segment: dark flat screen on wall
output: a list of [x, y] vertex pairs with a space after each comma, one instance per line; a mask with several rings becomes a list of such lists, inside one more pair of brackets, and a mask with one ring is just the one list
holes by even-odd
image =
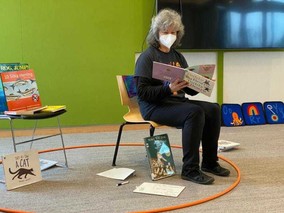
[[182, 15], [182, 19], [185, 26], [185, 35], [182, 41], [181, 49], [267, 49], [275, 49], [284, 48], [284, 0], [157, 0], [157, 11], [164, 8], [171, 8], [177, 11]]

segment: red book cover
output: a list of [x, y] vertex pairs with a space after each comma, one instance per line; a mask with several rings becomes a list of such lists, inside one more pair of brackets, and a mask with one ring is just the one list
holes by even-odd
[[42, 107], [41, 102], [37, 85], [34, 72], [30, 69], [31, 70], [26, 70], [6, 72], [1, 73], [2, 82], [6, 97], [8, 110], [26, 110], [31, 108]]

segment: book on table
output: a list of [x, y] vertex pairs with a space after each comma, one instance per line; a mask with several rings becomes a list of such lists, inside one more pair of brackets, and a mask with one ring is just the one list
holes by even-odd
[[50, 105], [46, 106], [43, 110], [42, 108], [41, 112], [55, 112], [66, 109], [66, 105]]
[[56, 112], [67, 108], [66, 107], [65, 105], [55, 105], [51, 106], [47, 105], [48, 106], [44, 106], [35, 108], [29, 108], [25, 110], [20, 110], [8, 111], [4, 111], [4, 114], [9, 115], [33, 115], [37, 113], [44, 112]]
[[[14, 71], [24, 70], [28, 70], [29, 69], [29, 65], [27, 63], [23, 63], [16, 62], [12, 63], [0, 63], [0, 73]], [[7, 89], [7, 87], [3, 87], [1, 76], [0, 74], [0, 113], [2, 113], [6, 110], [8, 110], [6, 97], [5, 93], [5, 89]]]
[[18, 110], [4, 111], [4, 114], [9, 115], [32, 115], [38, 113], [36, 112], [40, 112], [44, 109], [48, 107], [46, 106], [42, 106], [44, 107], [30, 108], [23, 110]]
[[188, 82], [188, 87], [209, 97], [210, 97], [215, 84], [215, 82], [212, 78], [214, 74], [215, 69], [215, 65], [213, 64], [197, 65], [186, 68], [183, 68], [162, 63], [153, 61], [153, 64], [152, 77], [156, 79], [166, 81], [173, 82], [178, 79], [180, 80], [184, 80]]
[[0, 63], [0, 72], [18, 71], [22, 70], [26, 70], [30, 69], [29, 64], [25, 63], [13, 62], [15, 63]]
[[161, 134], [163, 135], [158, 135], [144, 138], [145, 146], [150, 167], [152, 180], [157, 180], [175, 175], [176, 174], [176, 170], [173, 157], [170, 146], [169, 139], [167, 134]]
[[1, 78], [3, 86], [4, 96], [6, 100], [7, 106], [7, 111], [14, 111], [31, 109], [35, 108], [42, 107], [41, 101], [34, 72], [31, 68], [28, 70], [12, 71], [4, 72], [0, 73]]

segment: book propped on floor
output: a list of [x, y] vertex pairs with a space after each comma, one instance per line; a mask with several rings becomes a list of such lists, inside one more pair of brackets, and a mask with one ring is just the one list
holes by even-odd
[[150, 137], [148, 137], [144, 138], [145, 146], [149, 163], [150, 167], [150, 171], [152, 180], [157, 180], [175, 175], [176, 174], [176, 170], [172, 153], [170, 144], [169, 139], [167, 134], [163, 134], [161, 135], [157, 135]]
[[4, 114], [9, 115], [32, 115], [36, 113], [37, 112], [39, 112], [46, 108], [47, 108], [47, 106], [43, 106], [43, 107], [32, 108], [24, 110], [16, 110], [8, 111], [4, 111]]
[[56, 112], [67, 108], [66, 107], [65, 105], [54, 105], [52, 106], [46, 106], [46, 108], [42, 109], [41, 112]]

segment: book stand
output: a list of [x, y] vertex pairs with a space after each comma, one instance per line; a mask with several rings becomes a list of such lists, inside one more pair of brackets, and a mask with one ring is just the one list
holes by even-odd
[[[11, 133], [14, 150], [14, 152], [17, 152], [17, 145], [23, 144], [26, 143], [31, 143], [29, 148], [31, 148], [34, 141], [50, 138], [51, 137], [60, 136], [61, 139], [65, 162], [66, 167], [68, 167], [67, 157], [66, 155], [65, 148], [62, 131], [61, 128], [59, 116], [68, 111], [64, 110], [66, 109], [55, 112], [39, 112], [35, 114], [31, 115], [2, 115], [0, 116], [0, 120], [9, 120]], [[30, 140], [26, 140], [18, 142], [16, 142], [15, 131], [13, 123], [14, 120], [35, 120], [35, 124], [33, 130], [32, 136]], [[38, 120], [45, 119], [54, 118], [56, 117], [57, 118], [58, 128], [58, 133], [40, 137], [35, 138], [35, 133], [37, 128]]]

